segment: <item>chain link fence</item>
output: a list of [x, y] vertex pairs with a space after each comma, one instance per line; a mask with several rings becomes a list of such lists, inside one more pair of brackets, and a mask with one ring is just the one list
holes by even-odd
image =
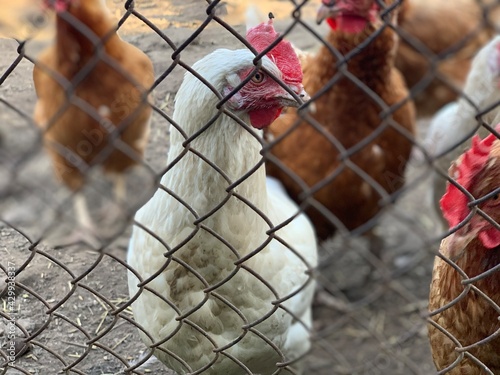
[[[64, 46], [75, 61], [90, 47], [91, 62], [68, 77], [41, 61], [40, 54], [48, 44], [45, 31], [31, 32], [33, 40], [0, 39], [0, 269], [0, 374], [175, 374], [153, 356], [183, 361], [168, 344], [177, 331], [194, 340], [200, 335], [213, 344], [213, 354], [201, 369], [182, 364], [183, 373], [214, 373], [207, 369], [214, 361], [230, 358], [238, 367], [237, 374], [253, 374], [230, 350], [248, 335], [260, 336], [259, 345], [271, 347], [279, 363], [269, 374], [299, 373], [292, 360], [282, 353], [280, 346], [260, 333], [258, 325], [274, 314], [283, 314], [284, 319], [296, 318], [288, 309], [287, 300], [316, 281], [311, 328], [311, 349], [301, 362], [304, 374], [402, 374], [461, 373], [457, 366], [480, 366], [481, 360], [497, 366], [481, 373], [496, 374], [500, 369], [498, 354], [499, 298], [496, 293], [499, 246], [493, 246], [486, 255], [464, 257], [460, 249], [439, 255], [441, 263], [434, 265], [442, 238], [451, 247], [455, 231], [471, 227], [481, 215], [498, 232], [497, 215], [484, 204], [498, 196], [500, 172], [480, 179], [492, 183], [478, 192], [462, 189], [471, 213], [452, 232], [432, 205], [432, 195], [442, 195], [446, 181], [458, 186], [462, 180], [448, 173], [450, 149], [457, 158], [478, 130], [482, 137], [495, 132], [500, 64], [496, 40], [499, 1], [462, 1], [454, 5], [413, 1], [406, 9], [397, 1], [375, 1], [383, 22], [351, 51], [344, 51], [327, 26], [314, 23], [319, 2], [275, 0], [258, 5], [275, 15], [275, 28], [300, 51], [309, 100], [298, 110], [286, 109], [279, 126], [266, 131], [264, 139], [258, 137], [265, 157], [236, 180], [226, 178], [226, 197], [207, 212], [198, 212], [182, 198], [185, 193], [160, 184], [161, 177], [175, 169], [181, 159], [193, 154], [222, 177], [226, 171], [196, 150], [197, 140], [212, 129], [209, 121], [195, 134], [187, 134], [173, 118], [174, 99], [185, 73], [190, 71], [215, 93], [216, 89], [192, 69], [194, 63], [217, 48], [252, 48], [245, 39], [245, 1], [108, 1], [122, 38], [148, 55], [154, 66], [154, 83], [143, 85], [146, 69], [132, 73], [108, 56], [102, 40], [76, 16], [63, 13], [59, 18], [75, 27], [87, 42], [86, 47]], [[206, 280], [179, 250], [202, 232], [225, 246], [228, 257], [236, 256], [237, 274], [249, 274], [273, 293], [272, 313], [250, 323], [237, 305], [224, 298], [230, 287], [239, 295], [236, 279], [222, 272], [202, 288], [204, 298], [215, 300], [243, 320], [241, 331], [222, 348], [193, 318], [207, 300], [184, 311], [163, 295], [155, 280], [175, 264], [178, 279], [187, 272]], [[294, 245], [280, 239], [281, 222], [276, 227], [258, 205], [239, 193], [238, 186], [251, 178], [265, 161], [270, 172], [281, 177], [300, 206], [316, 223], [321, 222], [318, 266], [313, 268], [302, 258], [302, 268], [308, 274], [304, 285], [290, 295], [278, 295], [279, 287], [244, 263], [258, 256], [270, 241], [280, 241], [298, 259]], [[180, 241], [153, 232], [133, 217], [157, 189], [179, 201], [193, 219], [195, 230]], [[234, 199], [246, 205], [241, 209], [266, 221], [265, 238], [249, 257], [240, 257], [237, 246], [206, 224]], [[378, 94], [387, 81], [369, 85], [363, 75], [395, 58], [390, 48], [376, 59], [363, 53], [386, 49], [381, 41], [386, 33], [393, 42], [400, 39], [395, 62], [408, 82], [408, 92], [401, 88], [396, 98]], [[134, 227], [164, 247], [164, 258], [149, 277], [127, 264], [127, 248]], [[175, 309], [179, 329], [171, 333], [151, 332], [135, 320], [131, 306], [143, 293], [158, 301], [158, 309]], [[73, 146], [48, 140], [49, 129], [69, 107], [91, 117], [101, 133], [90, 132]], [[55, 91], [48, 94], [61, 104], [45, 128], [35, 123], [37, 98], [33, 82], [34, 64], [63, 89], [63, 101]], [[114, 97], [102, 108], [80, 94], [94, 70], [104, 65], [118, 83], [133, 86]], [[137, 115], [151, 108], [152, 118], [144, 154], [124, 137]], [[118, 179], [110, 178], [101, 168], [114, 152], [134, 166]], [[82, 176], [82, 184], [72, 190], [55, 177], [61, 165]], [[170, 165], [165, 164], [174, 131], [184, 136], [183, 151]], [[471, 334], [446, 326], [448, 313], [462, 324], [484, 322]], [[217, 116], [234, 116], [226, 104], [235, 93], [219, 93]], [[374, 115], [368, 108], [376, 108], [376, 128], [368, 133], [357, 129], [357, 122]], [[398, 151], [379, 167], [380, 155], [405, 143], [413, 147], [412, 154]], [[91, 232], [83, 226], [77, 202], [83, 196], [87, 207], [84, 211], [95, 225]], [[424, 24], [412, 3], [438, 14], [435, 23]], [[465, 83], [471, 59], [481, 48], [485, 59], [477, 59], [477, 74]], [[51, 30], [55, 20], [29, 16], [36, 27]], [[126, 273], [134, 274], [140, 291], [130, 297]], [[339, 193], [347, 191], [373, 197], [361, 203]], [[175, 285], [176, 293], [189, 301], [190, 284]], [[419, 27], [429, 32], [431, 42], [418, 39], [412, 32]], [[304, 159], [307, 168], [297, 170], [290, 155]], [[343, 128], [326, 128], [337, 112]], [[445, 49], [436, 50], [432, 42], [446, 43], [446, 30], [452, 34]], [[434, 327], [431, 341], [443, 350], [430, 351], [428, 327]], [[297, 115], [290, 128], [282, 128], [283, 117]], [[431, 120], [441, 106], [456, 99], [456, 103]], [[451, 119], [467, 130], [438, 125]], [[436, 281], [445, 271], [449, 272], [449, 285]], [[359, 186], [342, 187], [342, 180], [357, 181]], [[357, 111], [345, 114], [341, 111], [351, 104]], [[354, 134], [346, 144], [338, 134]], [[324, 99], [341, 92], [333, 104]], [[110, 112], [126, 115], [110, 121]], [[457, 290], [446, 300], [446, 287]], [[49, 152], [59, 154], [59, 168]], [[415, 126], [406, 126], [404, 111]], [[429, 287], [433, 296], [437, 295], [429, 308]], [[161, 313], [149, 311], [151, 322]], [[317, 142], [307, 146], [300, 143], [301, 139]], [[248, 124], [239, 124], [253, 135]], [[334, 155], [323, 162], [320, 155]], [[78, 115], [66, 123], [78, 123]], [[335, 67], [320, 63], [332, 60]], [[58, 247], [70, 236], [73, 241]], [[355, 63], [367, 70], [353, 69]], [[367, 148], [375, 152], [366, 158]]]

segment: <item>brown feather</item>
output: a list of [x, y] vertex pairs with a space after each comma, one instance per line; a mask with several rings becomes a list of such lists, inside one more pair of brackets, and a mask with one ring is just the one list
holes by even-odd
[[[365, 223], [377, 214], [381, 208], [379, 204], [381, 197], [373, 187], [355, 172], [347, 168], [343, 169], [343, 163], [339, 161], [339, 151], [332, 143], [304, 120], [286, 137], [274, 145], [271, 152], [311, 188], [335, 173], [341, 171], [331, 182], [314, 194], [314, 198], [326, 207], [350, 230], [354, 229]], [[359, 87], [348, 78], [342, 77], [329, 89], [315, 100], [316, 110], [312, 117], [318, 122], [347, 149], [355, 146], [379, 128], [388, 125], [381, 120], [380, 115], [384, 110], [364, 89]], [[380, 34], [347, 63], [348, 70], [390, 107], [402, 102], [409, 95], [400, 74], [394, 67], [394, 53], [396, 46], [396, 35], [389, 27]], [[408, 139], [389, 125], [375, 139], [349, 158], [381, 186], [390, 195], [403, 185], [405, 167], [412, 145]], [[322, 47], [318, 54], [308, 60], [304, 76], [304, 87], [311, 96], [318, 94], [327, 83], [340, 72], [335, 67], [337, 59], [326, 47]], [[346, 34], [339, 32], [330, 32], [327, 41], [345, 55], [376, 30], [373, 25], [360, 35]], [[413, 104], [408, 102], [394, 112], [391, 118], [410, 134], [414, 134], [415, 129]], [[334, 224], [315, 209], [309, 208], [307, 213], [315, 225], [319, 237], [323, 239], [333, 234], [336, 228]], [[293, 199], [300, 202], [302, 190], [284, 171], [272, 163], [268, 163], [268, 173], [282, 180]], [[276, 120], [270, 129], [275, 138], [285, 133], [300, 118], [294, 109]]]
[[[500, 329], [499, 313], [490, 305], [488, 301], [473, 290], [469, 290], [465, 297], [458, 302], [442, 312], [432, 317], [432, 320], [444, 328], [458, 340], [462, 346], [471, 345], [492, 335], [496, 330]], [[465, 288], [461, 283], [462, 277], [456, 270], [440, 258], [436, 258], [430, 290], [429, 308], [431, 312], [444, 306], [459, 296]], [[470, 278], [476, 276], [500, 263], [500, 248], [486, 251], [478, 239], [474, 239], [468, 246], [456, 263]], [[458, 346], [443, 333], [433, 326], [429, 324], [429, 336], [434, 363], [439, 370], [443, 369], [452, 364], [459, 354], [454, 349]], [[487, 343], [469, 350], [469, 352], [484, 363], [495, 374], [500, 373], [500, 337]], [[498, 272], [486, 277], [473, 284], [496, 303], [500, 305], [500, 278]], [[452, 375], [480, 375], [485, 373], [470, 359], [466, 356], [455, 368], [446, 374]], [[444, 256], [449, 257], [452, 251], [449, 247], [451, 237], [443, 240], [440, 251]]]
[[[396, 66], [404, 76], [409, 88], [413, 87], [423, 80], [427, 74], [433, 74], [431, 62], [432, 54], [445, 54], [436, 65], [436, 72], [443, 76], [459, 89], [463, 86], [471, 65], [471, 61], [478, 50], [488, 42], [495, 33], [494, 24], [500, 10], [500, 6], [496, 5], [488, 11], [489, 19], [483, 19], [483, 14], [481, 6], [477, 0], [457, 0], [452, 2], [448, 0], [404, 0], [399, 22], [402, 36], [396, 59]], [[457, 92], [450, 87], [440, 79], [434, 78], [424, 90], [416, 96], [415, 101], [419, 115], [430, 115], [445, 104], [457, 98]], [[488, 0], [480, 3], [485, 5], [494, 1]], [[425, 55], [429, 52], [431, 57]], [[419, 49], [419, 44], [424, 46]]]
[[[84, 176], [78, 167], [78, 158], [87, 165], [101, 164], [107, 172], [121, 173], [141, 160], [146, 142], [151, 107], [147, 102], [147, 91], [154, 82], [153, 66], [149, 58], [140, 50], [119, 38], [115, 31], [116, 23], [99, 0], [86, 0], [70, 6], [67, 14], [57, 16], [57, 32], [55, 44], [49, 47], [39, 56], [33, 72], [35, 86], [38, 97], [34, 117], [35, 121], [44, 131], [45, 144], [52, 158], [57, 177], [71, 189], [78, 190], [84, 182]], [[110, 132], [117, 127], [122, 129], [119, 139], [131, 149], [124, 153], [111, 144]], [[61, 153], [61, 146], [74, 154], [71, 158]], [[84, 101], [84, 109], [76, 104]], [[100, 52], [105, 58], [97, 57]], [[87, 71], [81, 79], [82, 71]]]
[[[474, 345], [479, 341], [486, 339], [500, 329], [499, 313], [500, 297], [500, 274], [496, 272], [477, 281], [472, 284], [492, 300], [496, 307], [472, 288], [468, 290], [465, 296], [438, 314], [431, 317], [433, 321], [447, 331], [463, 346], [473, 345], [468, 352], [477, 358], [495, 374], [500, 374], [500, 336], [481, 345]], [[477, 276], [500, 264], [500, 245], [492, 249], [486, 249], [477, 234], [465, 247], [461, 246], [459, 236], [476, 233], [474, 228], [485, 221], [476, 213], [466, 225], [442, 241], [440, 251], [443, 256], [454, 261], [457, 266], [470, 278]], [[437, 257], [434, 264], [432, 281], [430, 286], [429, 309], [432, 312], [451, 303], [467, 288], [461, 283], [464, 278], [457, 270], [442, 259]], [[494, 141], [484, 166], [473, 177], [472, 184], [469, 190], [474, 197], [481, 198], [497, 188], [500, 180], [500, 141]], [[455, 349], [459, 346], [433, 325], [429, 324], [429, 337], [433, 359], [438, 371], [448, 367], [458, 358], [459, 354]], [[485, 374], [481, 367], [466, 355], [447, 375], [480, 375]], [[495, 221], [500, 224], [500, 211], [496, 200], [482, 202], [479, 207]], [[461, 163], [462, 158], [456, 162]]]

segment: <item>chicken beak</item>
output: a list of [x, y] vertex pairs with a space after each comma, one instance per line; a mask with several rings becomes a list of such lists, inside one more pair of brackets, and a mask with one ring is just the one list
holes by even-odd
[[305, 102], [311, 99], [310, 98], [310, 97], [307, 93], [302, 85], [300, 85], [300, 87], [291, 88], [292, 90], [301, 100], [300, 102], [295, 99], [290, 93], [284, 90], [283, 89], [283, 94], [278, 98], [283, 107], [299, 107]]
[[303, 87], [299, 93], [296, 94], [301, 98], [302, 102], [306, 102], [310, 100], [311, 98], [308, 93], [307, 93]]
[[330, 5], [322, 4], [318, 10], [317, 15], [316, 21], [318, 25], [322, 23], [325, 19], [336, 16], [339, 13], [340, 9], [337, 5], [336, 7], [335, 1], [330, 1]]
[[463, 254], [468, 245], [473, 239], [477, 237], [479, 230], [475, 230], [471, 228], [470, 224], [468, 224], [456, 232], [450, 235], [448, 244], [447, 246], [450, 252], [450, 257], [454, 262]]

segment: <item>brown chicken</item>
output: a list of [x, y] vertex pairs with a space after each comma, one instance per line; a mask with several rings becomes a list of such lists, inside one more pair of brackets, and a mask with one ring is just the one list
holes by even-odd
[[93, 231], [93, 224], [83, 197], [79, 192], [85, 182], [85, 175], [88, 169], [99, 165], [115, 179], [116, 194], [123, 198], [124, 192], [123, 173], [141, 160], [147, 139], [151, 110], [147, 94], [154, 81], [153, 67], [149, 58], [140, 50], [119, 38], [116, 32], [117, 24], [102, 0], [58, 0], [54, 1], [46, 0], [47, 7], [56, 10], [56, 42], [44, 51], [37, 60], [33, 74], [38, 101], [35, 108], [34, 117], [36, 123], [43, 130], [45, 145], [52, 159], [56, 177], [75, 193], [75, 208], [80, 226], [89, 233]]
[[[395, 192], [403, 185], [405, 166], [410, 154], [412, 144], [407, 136], [411, 137], [415, 130], [415, 112], [412, 102], [403, 103], [408, 94], [403, 78], [394, 67], [394, 56], [397, 40], [394, 30], [387, 27], [381, 31], [382, 23], [378, 1], [347, 0], [335, 2], [324, 0], [319, 12], [319, 21], [326, 17], [332, 29], [327, 38], [327, 42], [347, 58], [347, 72], [336, 68], [342, 61], [324, 45], [307, 63], [303, 81], [306, 90], [313, 98], [316, 107], [312, 117], [322, 129], [318, 130], [309, 123], [301, 119], [296, 110], [291, 110], [276, 120], [270, 128], [272, 143], [268, 173], [278, 178], [283, 182], [292, 198], [301, 203], [306, 195], [314, 193], [314, 202], [309, 198], [306, 203], [310, 205], [306, 211], [315, 226], [321, 240], [334, 234], [336, 229], [354, 230], [374, 218], [381, 209], [381, 199]], [[283, 169], [282, 165], [302, 180], [309, 187], [305, 189]], [[386, 110], [383, 103], [395, 109], [391, 114], [383, 115]], [[335, 145], [322, 132], [337, 140]], [[397, 13], [396, 7], [390, 16], [394, 19]]]
[[[404, 0], [399, 18], [401, 40], [396, 59], [396, 66], [402, 73], [410, 89], [415, 88], [415, 102], [419, 115], [431, 115], [445, 104], [457, 98], [457, 91], [452, 89], [449, 85], [454, 85], [458, 90], [462, 88], [470, 68], [471, 60], [479, 49], [490, 40], [495, 33], [494, 24], [500, 10], [500, 5], [494, 0], [479, 1], [475, 0]], [[434, 71], [431, 62], [434, 53], [439, 60]], [[483, 10], [489, 3], [488, 18], [484, 19]], [[438, 74], [444, 79], [433, 78], [434, 74]], [[422, 81], [423, 87], [416, 87]], [[430, 78], [428, 86], [425, 81]]]
[[[439, 371], [449, 367], [448, 375], [478, 375], [486, 373], [476, 361], [481, 361], [494, 374], [500, 374], [500, 337], [491, 337], [500, 327], [499, 314], [500, 296], [500, 274], [496, 272], [485, 276], [470, 284], [461, 284], [464, 278], [473, 278], [491, 269], [500, 263], [500, 230], [477, 212], [470, 218], [469, 199], [454, 185], [448, 184], [447, 190], [441, 201], [443, 214], [452, 228], [467, 220], [466, 224], [441, 242], [440, 254], [453, 261], [461, 270], [459, 271], [439, 257], [435, 261], [430, 292], [429, 308], [431, 312], [444, 307], [443, 311], [430, 316], [434, 324], [429, 324], [429, 335], [434, 363]], [[456, 178], [457, 182], [477, 199], [487, 197], [477, 206], [494, 221], [500, 224], [500, 200], [498, 190], [500, 186], [500, 140], [492, 134], [483, 140], [475, 136], [472, 147], [450, 169], [450, 175]], [[456, 347], [468, 347], [467, 354], [460, 360]], [[453, 336], [453, 340], [436, 327], [439, 326]], [[492, 338], [480, 344], [475, 344], [489, 337]], [[474, 361], [470, 356], [476, 357]]]

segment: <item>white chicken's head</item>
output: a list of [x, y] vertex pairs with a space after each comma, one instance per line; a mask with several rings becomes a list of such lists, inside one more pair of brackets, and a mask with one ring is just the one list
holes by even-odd
[[[261, 129], [270, 125], [280, 114], [284, 107], [298, 107], [300, 104], [289, 91], [293, 92], [304, 100], [306, 100], [307, 96], [301, 83], [293, 82], [287, 82], [282, 72], [275, 63], [270, 60], [266, 55], [262, 59], [262, 68], [258, 70], [251, 62], [238, 71], [227, 76], [226, 79], [227, 84], [223, 90], [223, 95], [227, 96], [233, 92], [235, 87], [239, 86], [242, 82], [250, 76], [252, 77], [238, 92], [234, 93], [228, 101], [228, 106], [234, 111], [240, 111], [248, 113], [251, 125], [256, 128]], [[284, 88], [274, 78], [282, 81], [288, 89]]]
[[228, 101], [229, 106], [236, 111], [244, 111], [249, 114], [251, 125], [259, 129], [269, 126], [279, 115], [284, 107], [298, 107], [300, 104], [291, 93], [292, 92], [304, 101], [309, 98], [303, 87], [302, 81], [303, 75], [299, 59], [290, 43], [284, 40], [277, 42], [280, 35], [274, 30], [272, 18], [268, 21], [248, 30], [247, 39], [254, 49], [260, 53], [275, 44], [261, 59], [261, 68], [257, 69], [254, 64], [248, 65], [227, 77], [228, 84], [223, 91], [223, 95], [228, 95], [242, 82], [251, 76], [250, 80], [236, 93]]

